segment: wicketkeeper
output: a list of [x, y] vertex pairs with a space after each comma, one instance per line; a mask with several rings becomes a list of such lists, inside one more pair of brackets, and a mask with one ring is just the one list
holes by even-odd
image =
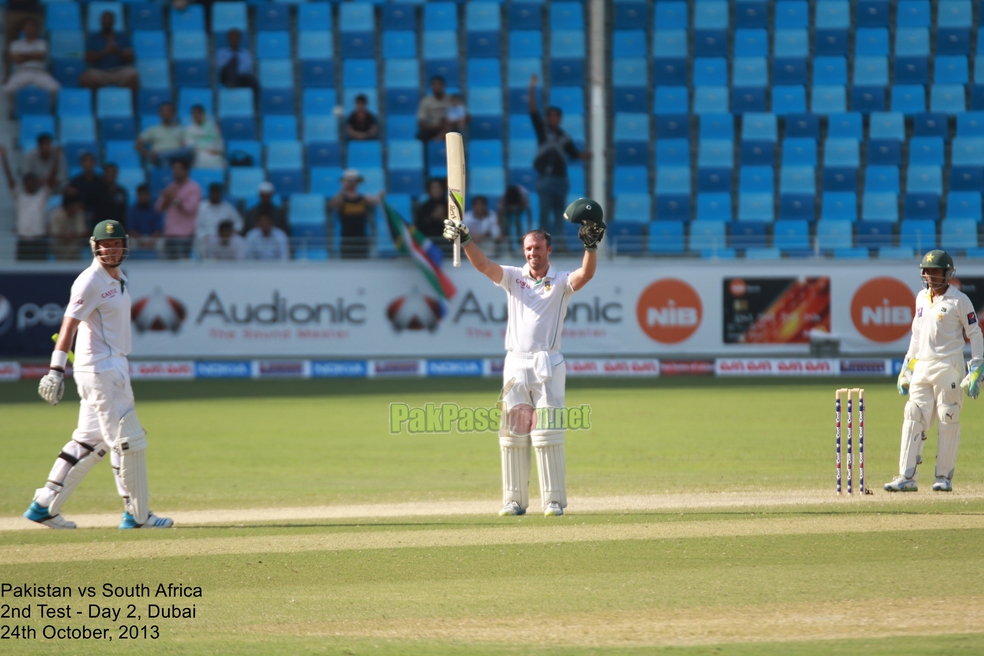
[[578, 235], [585, 248], [581, 267], [573, 272], [558, 272], [549, 261], [552, 245], [550, 233], [535, 229], [524, 236], [523, 247], [527, 264], [522, 268], [500, 265], [491, 261], [470, 239], [467, 226], [447, 219], [444, 235], [449, 241], [459, 237], [467, 257], [474, 267], [504, 289], [508, 297], [508, 319], [505, 342], [506, 352], [503, 376], [503, 423], [500, 435], [504, 505], [499, 515], [524, 515], [529, 504], [528, 488], [531, 469], [531, 444], [535, 451], [545, 516], [562, 516], [567, 505], [563, 415], [566, 375], [564, 358], [560, 351], [563, 323], [571, 295], [582, 288], [594, 275], [597, 262], [597, 247], [606, 229], [601, 206], [595, 200], [580, 198], [567, 207], [563, 218], [580, 226]]
[[[951, 491], [960, 438], [960, 415], [964, 392], [976, 399], [980, 392], [980, 381], [984, 368], [984, 340], [973, 304], [965, 294], [949, 284], [955, 270], [952, 257], [942, 250], [932, 250], [923, 257], [920, 266], [924, 288], [917, 296], [910, 343], [898, 380], [899, 394], [910, 397], [904, 407], [899, 474], [883, 488], [892, 492], [917, 491], [917, 465], [921, 463], [922, 451], [935, 415], [938, 420], [938, 446], [933, 491]], [[969, 373], [964, 377], [964, 334], [969, 338], [972, 358], [968, 365]]]
[[60, 508], [94, 465], [110, 454], [118, 492], [125, 502], [120, 528], [167, 528], [173, 525], [172, 519], [155, 516], [150, 510], [145, 453], [147, 446], [146, 434], [136, 415], [127, 357], [131, 350], [131, 299], [126, 279], [118, 268], [128, 254], [128, 238], [122, 225], [108, 219], [96, 225], [89, 243], [94, 259], [91, 266], [81, 273], [72, 286], [70, 299], [52, 356], [49, 373], [41, 379], [39, 395], [54, 406], [61, 400], [64, 392], [64, 373], [72, 344], [78, 332], [74, 365], [74, 375], [81, 402], [78, 427], [57, 458], [44, 487], [38, 489], [29, 508], [24, 514], [27, 519], [57, 529], [73, 529], [77, 525], [61, 516]]

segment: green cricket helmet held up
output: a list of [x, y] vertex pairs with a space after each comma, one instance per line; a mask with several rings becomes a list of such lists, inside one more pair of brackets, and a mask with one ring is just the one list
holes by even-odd
[[571, 203], [564, 212], [564, 218], [573, 224], [579, 224], [578, 236], [588, 251], [594, 251], [603, 237], [607, 227], [604, 221], [604, 211], [599, 202], [589, 198], [579, 198]]
[[[104, 266], [117, 267], [127, 258], [129, 250], [129, 239], [122, 224], [114, 220], [104, 220], [95, 225], [89, 244], [94, 257]], [[111, 240], [122, 240], [122, 248], [110, 248], [100, 247], [100, 242]]]

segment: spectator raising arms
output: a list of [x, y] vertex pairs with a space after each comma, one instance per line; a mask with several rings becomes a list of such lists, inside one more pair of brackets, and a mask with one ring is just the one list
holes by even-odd
[[19, 187], [12, 173], [5, 146], [0, 146], [0, 157], [8, 185], [14, 197], [15, 203], [15, 222], [17, 237], [17, 260], [46, 260], [48, 256], [48, 245], [47, 204], [57, 171], [57, 165], [47, 179], [43, 181], [31, 173], [25, 174]]
[[202, 197], [202, 191], [198, 183], [189, 177], [189, 167], [186, 161], [176, 160], [172, 165], [173, 180], [162, 192], [155, 205], [156, 209], [164, 213], [165, 256], [169, 259], [184, 259], [190, 256], [194, 236], [196, 232], [196, 223], [198, 211]]
[[32, 173], [42, 180], [48, 179], [53, 168], [58, 168], [53, 192], [60, 192], [67, 180], [68, 167], [63, 151], [59, 150], [56, 157], [52, 141], [52, 136], [47, 133], [42, 133], [37, 136], [36, 148], [27, 152], [21, 163], [21, 175]]
[[56, 260], [78, 260], [86, 245], [86, 238], [90, 232], [87, 225], [83, 203], [75, 193], [63, 195], [61, 205], [52, 211], [50, 217], [50, 231], [52, 239], [52, 252]]
[[252, 88], [254, 96], [254, 102], [259, 98], [259, 83], [254, 74], [254, 65], [252, 55], [248, 49], [242, 46], [242, 32], [234, 28], [227, 32], [227, 46], [218, 50], [216, 54], [216, 65], [219, 70], [219, 79], [222, 85], [232, 88]]
[[355, 99], [355, 109], [348, 117], [345, 128], [346, 134], [349, 139], [360, 140], [370, 140], [378, 138], [378, 122], [376, 117], [368, 110], [368, 97], [364, 94], [358, 94]]
[[195, 155], [195, 149], [185, 146], [185, 130], [177, 119], [174, 105], [169, 102], [162, 102], [158, 108], [160, 123], [146, 128], [141, 132], [136, 141], [135, 146], [138, 153], [152, 163], [161, 166], [169, 166], [173, 160], [185, 160], [189, 162]]
[[329, 207], [337, 211], [341, 224], [341, 258], [346, 259], [366, 259], [369, 255], [370, 241], [367, 235], [370, 225], [369, 219], [381, 199], [377, 196], [366, 196], [357, 189], [363, 178], [355, 169], [347, 169], [342, 176], [342, 188], [328, 203]]
[[101, 31], [90, 34], [86, 43], [85, 60], [90, 66], [80, 75], [79, 82], [80, 86], [92, 89], [96, 89], [108, 86], [116, 86], [129, 87], [135, 94], [139, 86], [139, 75], [136, 68], [132, 65], [134, 61], [134, 52], [128, 35], [114, 30], [116, 17], [112, 11], [104, 11], [100, 16]]
[[273, 218], [267, 213], [260, 213], [257, 226], [248, 232], [245, 239], [246, 243], [246, 255], [248, 259], [261, 260], [288, 260], [290, 256], [290, 249], [287, 236], [283, 231], [274, 226]]
[[203, 105], [197, 104], [191, 107], [192, 122], [184, 128], [184, 145], [194, 150], [194, 167], [205, 169], [224, 169], [226, 165], [224, 154], [224, 143], [221, 132], [217, 124], [206, 113]]
[[12, 97], [22, 88], [29, 86], [39, 87], [54, 95], [60, 91], [60, 84], [44, 69], [48, 53], [48, 44], [46, 40], [38, 38], [40, 31], [40, 25], [37, 19], [30, 18], [23, 22], [23, 37], [10, 43], [8, 50], [8, 58], [16, 67], [14, 72], [3, 86], [2, 90]]

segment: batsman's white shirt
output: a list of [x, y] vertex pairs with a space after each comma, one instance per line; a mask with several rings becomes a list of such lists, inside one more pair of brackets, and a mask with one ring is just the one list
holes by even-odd
[[917, 295], [910, 343], [906, 356], [920, 361], [939, 360], [950, 360], [959, 361], [961, 371], [965, 343], [964, 333], [970, 341], [972, 358], [977, 359], [984, 357], [984, 340], [975, 309], [967, 295], [950, 285], [945, 293], [932, 301], [929, 290], [924, 289]]
[[74, 368], [76, 372], [96, 373], [120, 366], [131, 350], [131, 299], [124, 275], [117, 282], [95, 258], [90, 267], [81, 273], [72, 286], [71, 297], [65, 315], [81, 321], [77, 336]]
[[557, 272], [552, 263], [542, 281], [531, 278], [528, 264], [522, 268], [503, 266], [503, 277], [499, 284], [508, 294], [508, 320], [504, 347], [510, 352], [531, 354], [544, 351], [550, 353], [552, 365], [563, 361], [560, 354], [563, 325], [570, 297], [575, 291], [571, 285], [569, 272]]

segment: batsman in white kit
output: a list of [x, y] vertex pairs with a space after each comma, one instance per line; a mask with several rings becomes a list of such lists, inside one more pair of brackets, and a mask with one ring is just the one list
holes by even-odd
[[[904, 408], [899, 474], [883, 488], [892, 492], [917, 492], [918, 467], [926, 439], [926, 432], [932, 425], [935, 416], [938, 421], [938, 446], [933, 491], [951, 492], [960, 438], [960, 416], [964, 392], [976, 399], [980, 392], [980, 382], [984, 367], [984, 340], [975, 309], [968, 296], [950, 284], [955, 269], [952, 257], [942, 250], [932, 250], [923, 257], [920, 266], [924, 288], [917, 296], [910, 343], [898, 380], [898, 393], [909, 396]], [[964, 375], [964, 334], [970, 340], [971, 358], [967, 368], [970, 372]]]
[[552, 237], [543, 230], [534, 230], [524, 235], [523, 244], [526, 265], [522, 268], [500, 265], [491, 261], [469, 238], [467, 225], [447, 219], [444, 235], [449, 240], [460, 239], [468, 259], [476, 269], [504, 289], [508, 296], [508, 319], [505, 342], [506, 352], [503, 375], [504, 384], [502, 397], [504, 418], [500, 434], [504, 506], [499, 515], [524, 515], [528, 507], [532, 444], [536, 456], [544, 515], [562, 516], [567, 505], [564, 427], [560, 419], [565, 401], [566, 366], [560, 350], [563, 325], [570, 296], [588, 283], [594, 275], [597, 263], [597, 247], [606, 230], [601, 206], [593, 200], [582, 198], [569, 205], [564, 216], [568, 221], [580, 225], [579, 236], [585, 247], [581, 268], [571, 272], [559, 272], [549, 260], [552, 249]]
[[54, 406], [61, 400], [64, 392], [64, 374], [72, 343], [78, 333], [74, 365], [74, 375], [81, 401], [78, 427], [57, 458], [44, 487], [38, 489], [29, 508], [24, 514], [27, 519], [56, 529], [72, 529], [77, 525], [60, 515], [61, 507], [91, 469], [109, 453], [118, 492], [125, 502], [120, 528], [170, 528], [173, 524], [172, 519], [155, 516], [150, 510], [145, 454], [147, 446], [146, 434], [136, 414], [127, 357], [131, 350], [131, 299], [126, 279], [118, 268], [129, 252], [128, 239], [122, 224], [108, 219], [96, 225], [90, 240], [94, 261], [75, 281], [51, 360], [50, 371], [40, 382], [39, 395]]

